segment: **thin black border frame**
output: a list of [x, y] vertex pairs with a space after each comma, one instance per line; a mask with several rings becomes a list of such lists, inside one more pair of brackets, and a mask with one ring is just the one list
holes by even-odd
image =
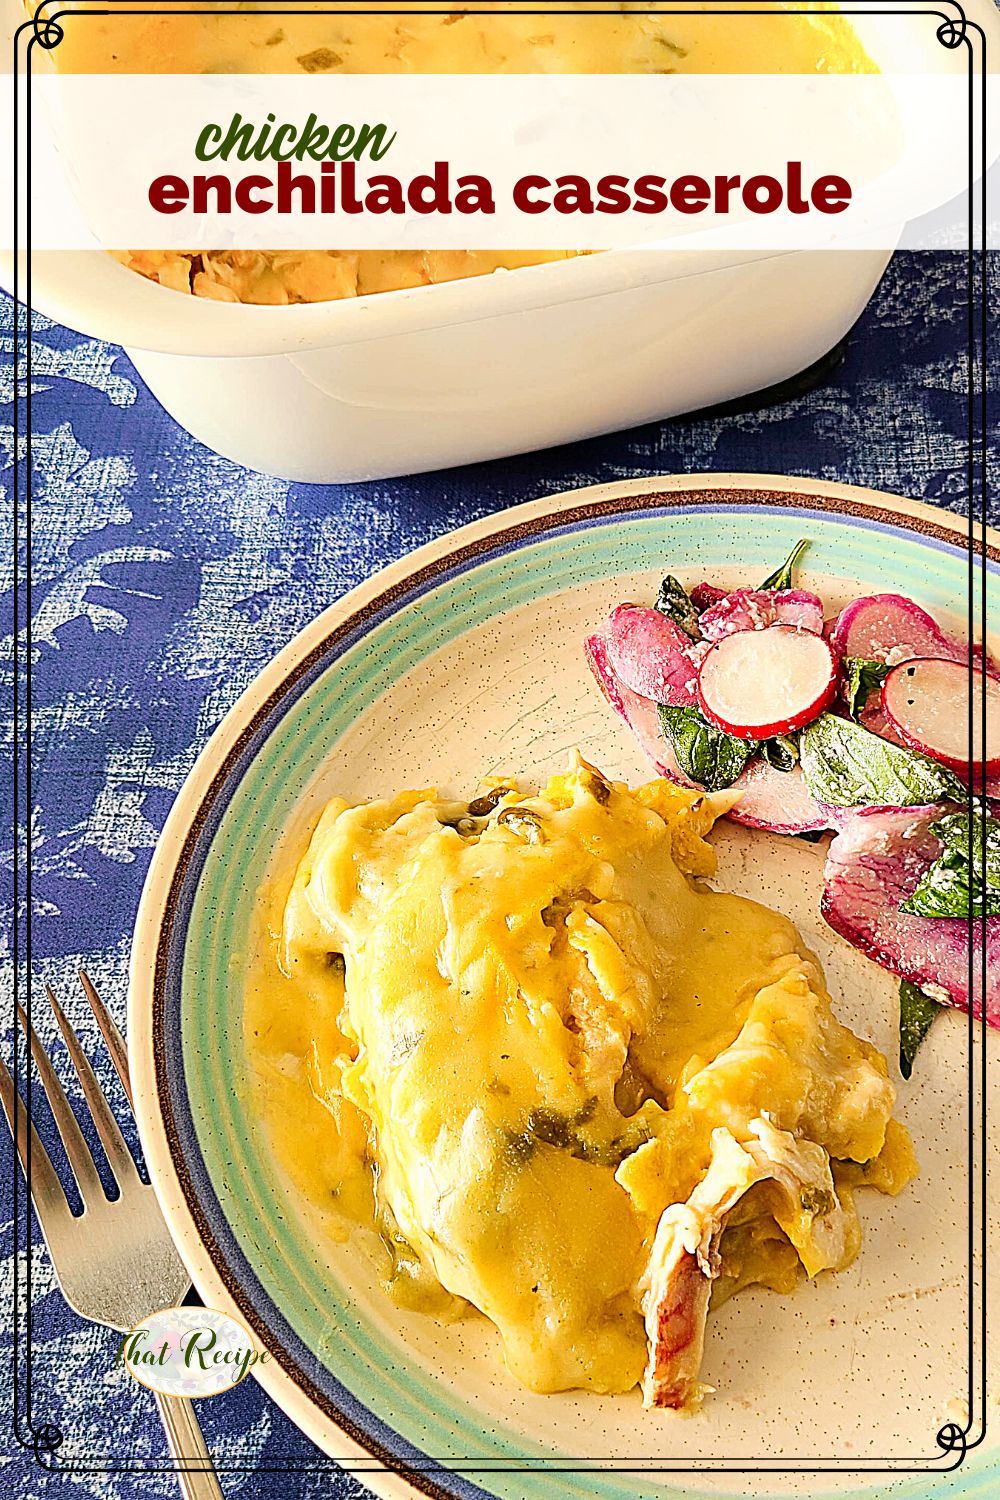
[[[986, 1265], [987, 1243], [986, 1199], [986, 1157], [983, 1149], [978, 1183], [975, 1168], [975, 1024], [970, 1011], [968, 1032], [970, 1049], [969, 1135], [970, 1196], [969, 1275], [974, 1302], [976, 1227], [973, 1222], [977, 1185], [982, 1197], [980, 1327], [983, 1393], [981, 1432], [972, 1442], [967, 1441], [974, 1422], [976, 1329], [973, 1308], [970, 1307], [969, 1351], [969, 1419], [963, 1429], [954, 1423], [946, 1424], [937, 1435], [943, 1453], [958, 1452], [957, 1462], [944, 1468], [901, 1466], [905, 1460], [888, 1460], [895, 1466], [889, 1469], [856, 1468], [841, 1460], [819, 1460], [834, 1463], [832, 1468], [804, 1467], [767, 1459], [768, 1467], [744, 1468], [740, 1462], [721, 1460], [710, 1465], [656, 1468], [655, 1461], [644, 1461], [641, 1468], [625, 1469], [615, 1460], [613, 1470], [600, 1470], [600, 1460], [582, 1460], [580, 1464], [541, 1459], [513, 1465], [481, 1463], [467, 1468], [454, 1460], [427, 1460], [427, 1468], [394, 1461], [380, 1462], [376, 1468], [359, 1468], [354, 1460], [334, 1460], [323, 1456], [323, 1464], [297, 1463], [292, 1466], [254, 1465], [250, 1470], [237, 1465], [216, 1464], [220, 1472], [328, 1472], [331, 1466], [347, 1474], [394, 1473], [408, 1476], [444, 1471], [459, 1474], [576, 1472], [666, 1474], [754, 1473], [873, 1473], [894, 1475], [954, 1473], [968, 1453], [986, 1439]], [[982, 160], [985, 164], [986, 90], [986, 36], [981, 27], [968, 18], [958, 0], [939, 0], [954, 8], [958, 16], [946, 14], [933, 4], [913, 5], [902, 0], [883, 0], [883, 5], [872, 6], [845, 1], [839, 8], [846, 15], [903, 15], [936, 18], [941, 22], [936, 35], [944, 47], [967, 46], [969, 63], [969, 241], [967, 249], [968, 332], [969, 625], [970, 625], [970, 670], [973, 664], [972, 625], [975, 617], [975, 578], [972, 560], [976, 550], [976, 528], [978, 523], [984, 564], [986, 556], [987, 434], [987, 306], [986, 302], [987, 242], [985, 174], [981, 185], [981, 231], [983, 237], [979, 250], [975, 249], [975, 198], [972, 171], [976, 136], [974, 135], [975, 49], [967, 34], [972, 31], [981, 39]], [[21, 840], [18, 818], [22, 792], [29, 813], [31, 804], [30, 729], [31, 730], [31, 259], [28, 257], [23, 279], [26, 294], [21, 304], [21, 277], [15, 254], [14, 299], [14, 421], [13, 549], [14, 548], [14, 673], [12, 673], [15, 727], [13, 816], [14, 816], [13, 920], [14, 995], [16, 1000], [21, 990], [21, 912], [18, 904]], [[53, 1424], [43, 1423], [37, 1428], [31, 1422], [31, 1304], [32, 1302], [30, 1245], [31, 1215], [26, 1209], [24, 1223], [28, 1278], [27, 1316], [25, 1322], [28, 1344], [26, 1350], [27, 1386], [26, 1418], [32, 1436], [28, 1443], [18, 1430], [19, 1350], [17, 1344], [20, 1262], [18, 1257], [20, 1174], [15, 1163], [14, 1176], [15, 1272], [14, 1272], [14, 1431], [21, 1445], [31, 1449], [41, 1466], [59, 1473], [132, 1472], [132, 1473], [177, 1472], [174, 1462], [163, 1465], [145, 1463], [88, 1468], [77, 1464], [45, 1464], [43, 1454], [55, 1454], [62, 1436]], [[187, 1], [133, 6], [105, 0], [105, 7], [83, 11], [44, 13], [55, 0], [40, 0], [31, 19], [19, 25], [14, 35], [15, 242], [18, 228], [18, 44], [26, 30], [32, 33], [27, 45], [27, 90], [30, 97], [32, 47], [38, 45], [49, 51], [63, 38], [61, 22], [67, 16], [206, 14], [204, 6]], [[18, 548], [21, 489], [19, 451], [19, 327], [22, 310], [25, 326], [26, 426], [24, 436], [25, 455], [25, 546], [27, 559], [23, 604], [27, 630], [25, 630], [25, 691], [23, 700], [26, 728], [23, 782], [20, 775]], [[774, 15], [776, 7], [771, 5], [714, 11], [710, 8], [693, 11], [683, 5], [649, 7], [624, 14], [641, 15], [720, 14], [728, 16]], [[26, 900], [24, 959], [27, 980], [27, 1009], [31, 1015], [31, 858], [25, 859], [24, 893]], [[406, 6], [380, 5], [377, 15], [447, 15], [463, 11], [462, 5], [415, 9]], [[31, 182], [30, 125], [27, 138], [27, 198], [24, 224], [30, 246]], [[590, 4], [562, 12], [567, 15], [607, 14], [621, 18], [622, 11]], [[985, 1086], [987, 1085], [985, 1047], [981, 1047], [982, 1140], [985, 1147], [986, 1122]], [[371, 15], [372, 11], [348, 6], [325, 6], [321, 12], [332, 15]], [[976, 495], [977, 446], [980, 448], [982, 514], [977, 523], [974, 501]], [[981, 568], [980, 623], [985, 630], [986, 621], [986, 567]], [[257, 9], [252, 14], [278, 17], [309, 13], [284, 6], [281, 10]], [[983, 944], [982, 987], [980, 1001], [985, 1014], [986, 963], [985, 963], [985, 923], [979, 924]], [[13, 1031], [16, 1075], [18, 1068], [19, 1032], [15, 1019]], [[26, 1104], [31, 1109], [31, 1067], [26, 1069]], [[527, 8], [521, 14], [552, 17], [549, 10]], [[969, 746], [973, 738], [973, 707], [969, 695]], [[211, 15], [247, 14], [239, 10], [213, 9]], [[417, 1486], [432, 1494], [446, 1495], [437, 1486]], [[783, 14], [809, 14], [790, 5]], [[979, 318], [976, 317], [975, 292], [979, 290]], [[970, 941], [970, 982], [972, 978], [973, 954]], [[869, 1459], [862, 1462], [879, 1464], [883, 1460]], [[979, 373], [979, 392], [976, 391], [976, 374]], [[737, 1467], [720, 1467], [730, 1461]], [[977, 419], [979, 423], [979, 444], [977, 445]]]

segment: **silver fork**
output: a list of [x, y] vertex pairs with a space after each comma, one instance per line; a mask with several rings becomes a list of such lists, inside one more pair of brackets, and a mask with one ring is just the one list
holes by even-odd
[[[59, 1285], [68, 1303], [84, 1318], [125, 1333], [153, 1311], [180, 1303], [191, 1280], [174, 1246], [151, 1186], [143, 1183], [99, 1082], [51, 988], [46, 991], [120, 1194], [114, 1202], [107, 1198], [89, 1148], [55, 1070], [20, 1004], [17, 1009], [85, 1210], [74, 1216], [50, 1159], [29, 1118], [7, 1067], [0, 1059], [0, 1097]], [[153, 1392], [185, 1500], [222, 1500], [222, 1492], [191, 1400]], [[80, 971], [81, 982], [129, 1101], [133, 1104], [124, 1039], [84, 971]], [[28, 1170], [28, 1135], [32, 1162]]]

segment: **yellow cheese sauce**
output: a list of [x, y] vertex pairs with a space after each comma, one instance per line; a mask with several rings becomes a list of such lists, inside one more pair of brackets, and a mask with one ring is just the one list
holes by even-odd
[[[311, 1], [287, 6], [241, 3], [238, 15], [215, 14], [212, 3], [171, 15], [91, 15], [66, 21], [64, 39], [52, 55], [60, 69], [71, 72], [424, 73], [847, 73], [876, 71], [850, 25], [833, 4], [773, 4], [765, 15], [707, 14], [697, 0], [690, 15], [641, 14], [652, 7], [625, 3], [604, 7], [622, 14], [571, 14], [574, 4], [533, 0], [466, 4], [445, 15], [435, 0], [418, 0], [407, 9], [428, 14], [393, 15], [371, 1], [353, 7], [361, 15], [326, 15]], [[118, 253], [125, 265], [168, 288], [215, 300], [276, 305], [320, 301], [425, 285], [565, 258], [573, 252], [477, 251], [220, 251], [201, 254], [143, 250]], [[87, 0], [71, 0], [62, 11], [98, 11], [106, 7]], [[263, 9], [290, 14], [256, 14]]]
[[[601, 9], [622, 14], [581, 14], [578, 0], [470, 0], [447, 14], [437, 0], [410, 0], [401, 16], [379, 0], [359, 0], [348, 15], [323, 14], [322, 0], [266, 0], [239, 4], [239, 15], [212, 14], [234, 8], [222, 0], [190, 7], [175, 15], [93, 15], [75, 24], [70, 18], [56, 55], [59, 67], [75, 72], [420, 73], [797, 73], [873, 71], [850, 24], [832, 3], [772, 3], [767, 14], [740, 16], [738, 0], [692, 0], [690, 15], [648, 13], [667, 6], [611, 2]], [[103, 0], [69, 0], [59, 12], [107, 10]]]
[[[751, 1150], [762, 1130], [818, 1165], [828, 1188], [800, 1192], [790, 1209], [760, 1180], [709, 1227], [721, 1238], [715, 1298], [755, 1281], [788, 1291], [802, 1273], [849, 1262], [860, 1240], [851, 1188], [863, 1182], [896, 1193], [915, 1171], [907, 1133], [891, 1119], [894, 1096], [882, 1055], [837, 1022], [819, 965], [788, 920], [756, 903], [709, 887], [715, 857], [704, 836], [726, 803], [658, 781], [632, 791], [579, 762], [534, 797], [509, 784], [468, 808], [424, 791], [353, 807], [337, 799], [326, 808], [300, 861], [283, 863], [262, 899], [259, 938], [247, 985], [246, 1034], [261, 1112], [280, 1165], [332, 1235], [367, 1221], [382, 1234], [382, 1271], [397, 1296], [444, 1314], [471, 1303], [497, 1325], [509, 1371], [534, 1390], [627, 1391], [640, 1380], [650, 1350], [642, 1313], [656, 1228], [671, 1205], [684, 1205], [718, 1162], [720, 1137]], [[834, 1218], [842, 1230], [834, 1259], [816, 1250]]]

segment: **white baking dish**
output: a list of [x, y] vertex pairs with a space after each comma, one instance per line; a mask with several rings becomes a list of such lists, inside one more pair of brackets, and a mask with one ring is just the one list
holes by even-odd
[[[886, 251], [696, 252], [647, 250], [612, 252], [451, 283], [344, 301], [280, 308], [214, 303], [170, 292], [125, 269], [99, 252], [49, 252], [34, 256], [32, 301], [40, 311], [87, 334], [123, 344], [149, 388], [178, 421], [207, 445], [249, 467], [301, 481], [340, 482], [419, 472], [531, 450], [675, 415], [764, 387], [807, 368], [844, 336], [866, 305], [890, 257]], [[941, 67], [947, 57], [926, 20], [856, 16], [855, 24], [872, 57], [888, 68]], [[11, 265], [0, 276], [10, 285]]]

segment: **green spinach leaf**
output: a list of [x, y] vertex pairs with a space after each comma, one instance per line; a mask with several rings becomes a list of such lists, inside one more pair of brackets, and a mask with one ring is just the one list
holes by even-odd
[[904, 1080], [911, 1077], [913, 1061], [920, 1046], [937, 1016], [944, 1006], [910, 981], [901, 980], [900, 988], [900, 1070]]
[[760, 753], [767, 763], [775, 769], [782, 772], [789, 772], [793, 770], [799, 759], [798, 743], [795, 737], [781, 734], [764, 741], [760, 747]]
[[945, 845], [939, 857], [926, 871], [914, 891], [900, 907], [903, 912], [934, 918], [979, 918], [1000, 915], [1000, 821], [980, 811], [950, 813], [931, 825], [931, 830]]
[[860, 657], [849, 657], [844, 660], [846, 676], [845, 692], [849, 712], [854, 719], [864, 709], [872, 693], [880, 687], [891, 669], [888, 664], [874, 660]]
[[760, 586], [760, 590], [785, 590], [793, 587], [793, 580], [794, 570], [810, 543], [810, 539], [803, 539], [798, 542], [781, 567], [771, 574]]
[[654, 607], [659, 612], [669, 618], [683, 631], [695, 641], [699, 641], [701, 637], [698, 612], [687, 592], [677, 579], [669, 575], [662, 580]]
[[757, 742], [734, 737], [710, 724], [696, 707], [659, 705], [658, 709], [661, 725], [674, 750], [679, 765], [684, 774], [710, 791], [720, 790], [731, 786], [739, 777], [751, 757], [758, 749]]
[[817, 800], [837, 806], [916, 806], [943, 800], [964, 802], [968, 792], [954, 773], [929, 758], [881, 738], [852, 721], [826, 712], [803, 729], [800, 740], [801, 763], [808, 789]]

